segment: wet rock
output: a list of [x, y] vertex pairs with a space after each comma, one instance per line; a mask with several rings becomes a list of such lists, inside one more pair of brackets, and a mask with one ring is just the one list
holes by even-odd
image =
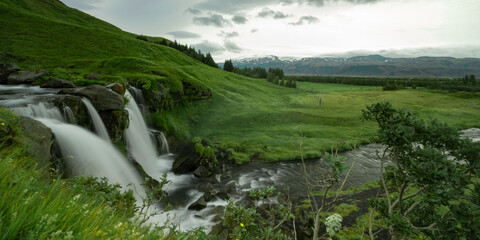
[[63, 79], [57, 78], [49, 78], [51, 79], [44, 83], [39, 87], [44, 88], [75, 88], [75, 86], [73, 83], [73, 82]]
[[126, 89], [124, 85], [120, 83], [112, 83], [106, 86], [106, 87], [119, 94], [123, 97], [126, 91]]
[[101, 77], [101, 75], [97, 73], [91, 73], [85, 76], [86, 79], [95, 80], [99, 80]]
[[189, 210], [200, 210], [204, 209], [207, 205], [207, 203], [204, 197], [205, 196], [202, 196], [188, 207]]
[[88, 111], [84, 105], [80, 97], [76, 96], [66, 95], [57, 95], [56, 97], [49, 100], [48, 101], [53, 103], [62, 113], [62, 114], [67, 115], [66, 110], [67, 106], [70, 109], [75, 119], [76, 124], [85, 128], [92, 130], [92, 123]]
[[99, 114], [106, 128], [112, 141], [117, 142], [121, 140], [125, 133], [125, 130], [128, 128], [129, 124], [129, 114], [127, 110], [123, 109], [122, 110], [118, 110], [100, 111]]
[[7, 83], [7, 79], [9, 75], [20, 70], [20, 68], [14, 63], [0, 63], [0, 84], [5, 84]]
[[120, 110], [124, 109], [124, 103], [123, 99], [121, 95], [105, 87], [98, 85], [90, 85], [90, 86], [78, 88], [70, 89], [64, 89], [59, 92], [59, 94], [68, 94], [82, 96], [86, 97], [90, 100], [92, 104], [98, 111], [111, 110]]
[[223, 191], [220, 191], [216, 193], [215, 196], [218, 197], [218, 198], [226, 201], [226, 200], [230, 199], [230, 195], [227, 193]]
[[198, 167], [198, 157], [193, 153], [189, 155], [178, 156], [180, 157], [176, 158], [172, 165], [172, 171], [175, 173], [186, 173], [190, 172], [194, 170]]
[[202, 166], [198, 166], [200, 167], [197, 167], [193, 173], [194, 176], [198, 178], [205, 178], [209, 177], [210, 173], [210, 171], [206, 168]]
[[209, 183], [204, 182], [204, 183], [199, 184], [197, 188], [200, 191], [204, 193], [211, 192], [213, 192], [213, 186]]
[[51, 156], [52, 143], [54, 142], [54, 136], [50, 128], [49, 128], [40, 122], [30, 118], [26, 117], [21, 117], [20, 121], [24, 135], [26, 136], [26, 140], [28, 147], [28, 152], [34, 159], [38, 160], [38, 168], [43, 170], [47, 175], [48, 172]]
[[7, 79], [7, 83], [10, 84], [30, 84], [32, 83], [39, 78], [43, 76], [49, 75], [48, 71], [44, 70], [40, 70], [38, 71], [18, 71], [10, 74]]

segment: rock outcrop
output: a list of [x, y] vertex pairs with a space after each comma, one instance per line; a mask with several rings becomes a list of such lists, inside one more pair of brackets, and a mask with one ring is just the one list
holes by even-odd
[[28, 147], [28, 152], [34, 159], [38, 160], [38, 168], [42, 170], [46, 174], [48, 174], [49, 167], [51, 158], [52, 158], [51, 153], [52, 145], [54, 141], [54, 136], [50, 128], [38, 121], [27, 117], [21, 117], [20, 121], [26, 140]]
[[39, 87], [44, 88], [75, 88], [75, 86], [73, 83], [73, 82], [63, 79], [57, 78], [50, 78], [49, 80], [44, 83]]
[[105, 87], [98, 85], [88, 85], [90, 86], [71, 89], [64, 89], [59, 92], [59, 94], [68, 94], [86, 97], [90, 100], [92, 104], [98, 111], [111, 110], [120, 110], [124, 109], [124, 105], [123, 97], [119, 94]]
[[112, 83], [106, 86], [106, 87], [119, 94], [123, 97], [126, 91], [126, 89], [124, 85], [120, 83]]
[[5, 84], [7, 83], [7, 79], [9, 75], [20, 70], [20, 69], [16, 64], [12, 63], [0, 63], [0, 84]]
[[32, 83], [39, 78], [43, 76], [49, 75], [48, 71], [44, 70], [32, 71], [25, 71], [21, 70], [23, 71], [18, 71], [10, 74], [7, 79], [7, 83], [10, 84], [30, 84]]

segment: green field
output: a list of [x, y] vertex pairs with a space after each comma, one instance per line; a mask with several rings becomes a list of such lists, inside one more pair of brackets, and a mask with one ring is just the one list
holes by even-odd
[[[480, 112], [480, 102], [477, 97], [466, 98], [461, 94], [453, 94], [420, 90], [383, 91], [377, 87], [365, 87], [346, 85], [306, 83], [299, 83], [299, 89], [290, 89], [278, 87], [274, 85], [264, 85], [260, 79], [257, 85], [251, 86], [246, 83], [237, 83], [237, 87], [230, 89], [218, 89], [212, 98], [203, 102], [194, 102], [167, 112], [158, 113], [160, 119], [168, 119], [170, 124], [165, 124], [176, 130], [174, 132], [186, 134], [188, 138], [198, 137], [208, 140], [217, 145], [226, 145], [252, 156], [256, 153], [258, 158], [268, 160], [283, 160], [299, 158], [298, 143], [303, 135], [303, 152], [307, 158], [318, 157], [322, 152], [337, 146], [343, 150], [356, 143], [365, 143], [373, 140], [376, 133], [376, 127], [373, 123], [362, 121], [362, 110], [367, 105], [380, 101], [389, 101], [398, 107], [407, 109], [418, 113], [425, 118], [435, 118], [453, 125], [460, 129], [479, 126]], [[323, 100], [319, 107], [319, 98]]]
[[[375, 124], [362, 121], [362, 110], [367, 105], [380, 101], [389, 101], [397, 107], [403, 107], [418, 113], [425, 118], [432, 117], [449, 123], [461, 129], [480, 125], [480, 109], [478, 95], [417, 90], [381, 91], [380, 87], [374, 87], [298, 82], [298, 89], [284, 88], [259, 79], [248, 78], [207, 66], [171, 48], [136, 39], [136, 35], [122, 31], [114, 26], [76, 10], [71, 9], [56, 0], [36, 1], [0, 1], [0, 51], [8, 61], [15, 61], [23, 68], [46, 68], [55, 76], [65, 78], [82, 85], [96, 82], [84, 79], [85, 75], [92, 72], [100, 73], [102, 77], [97, 83], [117, 82], [142, 84], [146, 94], [155, 90], [156, 86], [161, 85], [167, 93], [166, 98], [171, 100], [160, 107], [167, 110], [154, 112], [150, 119], [152, 125], [182, 139], [191, 140], [197, 136], [213, 145], [231, 149], [239, 162], [248, 161], [252, 158], [269, 161], [294, 159], [300, 156], [297, 146], [303, 135], [303, 151], [307, 158], [319, 157], [324, 151], [337, 147], [344, 149], [355, 143], [365, 143], [373, 140], [376, 130]], [[210, 89], [213, 97], [196, 101], [187, 85], [193, 86], [197, 89]], [[181, 95], [180, 99], [172, 100], [172, 94]], [[323, 106], [318, 106], [321, 97]]]

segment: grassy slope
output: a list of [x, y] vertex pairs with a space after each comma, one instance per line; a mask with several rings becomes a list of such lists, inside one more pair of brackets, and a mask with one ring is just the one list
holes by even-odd
[[[181, 89], [180, 80], [185, 80], [206, 86], [212, 90], [213, 96], [207, 100], [185, 103], [167, 112], [157, 113], [154, 117], [156, 126], [166, 129], [170, 133], [189, 139], [199, 137], [218, 145], [229, 146], [236, 151], [239, 158], [245, 160], [259, 151], [259, 158], [270, 160], [299, 158], [299, 153], [295, 146], [300, 138], [300, 132], [304, 137], [303, 150], [307, 157], [315, 157], [339, 142], [354, 143], [358, 135], [360, 143], [373, 139], [375, 130], [374, 124], [362, 122], [361, 111], [366, 105], [377, 101], [388, 100], [395, 105], [417, 111], [427, 117], [439, 118], [462, 128], [478, 125], [480, 114], [478, 99], [465, 99], [451, 94], [412, 90], [384, 92], [374, 88], [323, 84], [300, 83], [300, 89], [290, 89], [276, 86], [261, 80], [247, 78], [209, 67], [173, 49], [135, 39], [134, 34], [124, 32], [113, 26], [76, 10], [72, 10], [55, 0], [33, 1], [10, 1], [0, 1], [0, 51], [13, 55], [22, 67], [44, 67], [64, 77], [82, 76], [91, 72], [98, 72], [113, 79], [147, 82], [152, 80], [163, 81], [168, 87]], [[318, 97], [322, 98], [324, 106], [318, 107]]]

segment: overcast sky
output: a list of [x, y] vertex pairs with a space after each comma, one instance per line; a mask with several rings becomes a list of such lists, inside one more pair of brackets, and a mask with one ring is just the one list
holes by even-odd
[[115, 25], [126, 31], [153, 36], [160, 36], [186, 44], [192, 45], [204, 52], [211, 52], [217, 62], [226, 59], [270, 55], [300, 57], [331, 56], [347, 56], [367, 54], [380, 54], [390, 57], [444, 56], [465, 57], [480, 57], [480, 0], [135, 0], [61, 0], [69, 6], [76, 8]]

